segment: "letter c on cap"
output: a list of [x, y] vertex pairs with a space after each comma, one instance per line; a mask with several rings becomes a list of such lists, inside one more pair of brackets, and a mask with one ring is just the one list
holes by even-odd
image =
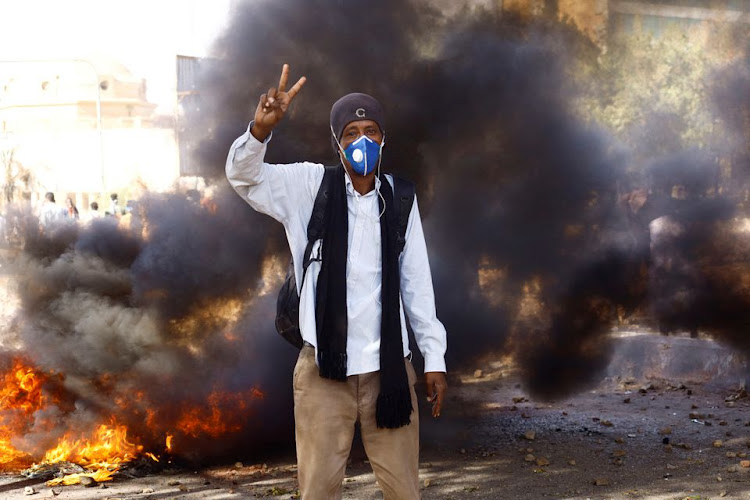
[[360, 118], [364, 118], [365, 116], [365, 112], [364, 108], [359, 108], [355, 111], [355, 115]]

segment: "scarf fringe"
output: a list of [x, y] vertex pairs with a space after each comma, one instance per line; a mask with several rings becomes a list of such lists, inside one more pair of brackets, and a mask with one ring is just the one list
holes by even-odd
[[382, 389], [377, 399], [376, 406], [376, 422], [378, 428], [384, 428], [395, 429], [410, 424], [411, 414], [413, 410], [410, 391], [408, 387], [394, 392], [383, 393]]
[[318, 350], [318, 357], [319, 373], [321, 377], [339, 381], [347, 381], [347, 353], [335, 353]]

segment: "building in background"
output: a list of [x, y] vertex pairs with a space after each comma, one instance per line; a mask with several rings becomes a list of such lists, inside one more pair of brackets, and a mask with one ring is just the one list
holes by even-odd
[[222, 31], [237, 0], [131, 0], [113, 15], [96, 0], [69, 0], [64, 2], [42, 1], [5, 2], [0, 5], [0, 167], [3, 171], [3, 195], [0, 202], [26, 198], [36, 202], [49, 190], [64, 200], [67, 194], [75, 199], [79, 208], [86, 208], [91, 200], [98, 200], [100, 206], [106, 206], [111, 192], [118, 192], [122, 201], [138, 198], [144, 188], [160, 191], [199, 181], [179, 176], [190, 165], [180, 151], [178, 126], [181, 98], [176, 69], [178, 54], [186, 54], [196, 61], [208, 54], [212, 42]]
[[6, 179], [14, 178], [15, 182], [11, 189], [16, 195], [35, 201], [48, 190], [74, 198], [78, 206], [87, 207], [90, 201], [108, 199], [108, 193], [126, 190], [138, 185], [158, 190], [167, 189], [179, 174], [179, 159], [173, 120], [154, 116], [156, 105], [146, 100], [146, 81], [133, 75], [114, 59], [91, 59], [49, 60], [25, 60], [0, 62], [0, 150], [3, 154]]

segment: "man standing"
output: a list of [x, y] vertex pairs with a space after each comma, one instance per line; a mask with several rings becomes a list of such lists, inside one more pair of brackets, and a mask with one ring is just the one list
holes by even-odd
[[307, 239], [307, 228], [326, 167], [307, 162], [273, 166], [262, 161], [272, 132], [304, 84], [305, 76], [287, 91], [288, 65], [284, 65], [278, 87], [262, 95], [249, 130], [235, 141], [229, 152], [225, 171], [232, 186], [253, 208], [274, 218], [284, 225], [292, 254], [300, 298], [299, 323], [304, 344], [294, 371], [295, 429], [300, 490], [303, 500], [339, 498], [356, 422], [360, 422], [363, 445], [386, 499], [418, 499], [419, 495], [418, 467], [419, 433], [414, 370], [411, 363], [405, 319], [406, 313], [425, 361], [425, 376], [433, 417], [439, 417], [446, 389], [445, 368], [446, 333], [436, 316], [431, 275], [417, 202], [411, 205], [402, 252], [395, 243], [393, 178], [379, 175], [382, 148], [385, 143], [385, 115], [379, 102], [366, 94], [350, 94], [339, 99], [332, 107], [330, 119], [332, 138], [343, 166], [336, 173], [326, 203], [324, 236], [312, 244], [313, 259], [305, 269], [303, 262]]
[[45, 199], [42, 205], [39, 219], [43, 227], [49, 228], [66, 218], [67, 214], [66, 210], [56, 205], [55, 197], [53, 192], [47, 192], [45, 195]]

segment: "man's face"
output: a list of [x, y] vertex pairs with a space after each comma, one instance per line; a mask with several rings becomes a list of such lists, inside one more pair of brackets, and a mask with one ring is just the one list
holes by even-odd
[[350, 123], [343, 130], [340, 140], [341, 147], [344, 149], [349, 145], [364, 135], [379, 144], [381, 144], [383, 139], [383, 135], [377, 123], [372, 120], [358, 120]]

